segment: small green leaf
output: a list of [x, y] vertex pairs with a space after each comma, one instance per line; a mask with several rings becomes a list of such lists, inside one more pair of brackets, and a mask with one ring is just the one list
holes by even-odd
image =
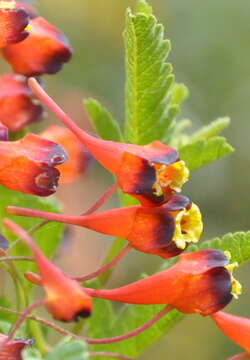
[[[178, 100], [177, 90], [172, 86], [174, 79], [172, 72], [172, 66], [166, 60], [170, 50], [170, 44], [169, 40], [164, 40], [164, 30], [162, 25], [158, 23], [156, 19], [151, 13], [151, 9], [146, 1], [140, 1], [138, 7], [137, 12], [134, 16], [128, 9], [126, 20], [126, 26], [124, 34], [126, 53], [126, 96], [125, 103], [126, 112], [125, 135], [126, 141], [137, 144], [145, 144], [155, 140], [162, 140], [167, 141], [170, 137], [174, 124], [173, 119], [178, 111], [179, 105], [174, 102], [181, 99], [180, 95]], [[183, 89], [178, 88], [181, 94]], [[172, 91], [175, 91], [175, 96], [172, 95]]]
[[122, 141], [122, 136], [118, 123], [113, 119], [111, 115], [97, 100], [91, 98], [85, 100], [84, 103], [89, 115], [92, 122], [98, 135], [102, 138], [106, 140], [118, 141]]
[[224, 118], [219, 118], [208, 125], [203, 127], [192, 135], [189, 140], [190, 144], [192, 141], [192, 143], [196, 142], [200, 140], [207, 140], [220, 134], [224, 129], [230, 125], [230, 118], [226, 117], [222, 117]]
[[218, 249], [225, 251], [226, 250], [230, 251], [232, 257], [230, 262], [237, 262], [240, 264], [250, 260], [250, 231], [248, 232], [243, 232], [229, 233], [220, 238], [216, 237], [210, 240], [205, 241], [200, 244], [198, 248], [203, 249], [211, 248]]
[[142, 13], [147, 15], [151, 15], [152, 13], [152, 7], [144, 0], [139, 0], [138, 3], [136, 10], [137, 13]]
[[[0, 212], [0, 219], [8, 217], [27, 230], [41, 222], [41, 219], [37, 219], [25, 217], [13, 216], [8, 215], [5, 211], [6, 206], [11, 205], [31, 208], [45, 211], [58, 212], [59, 206], [56, 200], [52, 197], [46, 198], [42, 198], [7, 189], [1, 186], [0, 189], [1, 193]], [[51, 222], [37, 230], [33, 235], [42, 251], [46, 256], [51, 257], [53, 256], [63, 235], [64, 225], [59, 223]], [[10, 255], [21, 255], [25, 256], [31, 254], [27, 247], [23, 243], [20, 242], [11, 249]], [[22, 261], [16, 261], [15, 263], [17, 267], [23, 271], [34, 270], [35, 266], [32, 262]], [[8, 239], [13, 241], [17, 238], [2, 226], [2, 231], [6, 234]]]
[[215, 136], [211, 138], [206, 141], [201, 140], [184, 146], [179, 149], [180, 158], [185, 161], [186, 164], [189, 169], [192, 170], [196, 169], [216, 160], [232, 152], [233, 148], [229, 145], [224, 137]]
[[83, 341], [73, 340], [75, 341], [63, 341], [63, 342], [56, 345], [49, 353], [45, 358], [44, 360], [55, 360], [59, 359], [68, 360], [87, 360], [89, 359], [86, 345]]

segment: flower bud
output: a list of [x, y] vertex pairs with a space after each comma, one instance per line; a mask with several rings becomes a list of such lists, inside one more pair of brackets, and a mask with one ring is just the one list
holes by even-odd
[[30, 20], [30, 33], [27, 39], [18, 44], [5, 47], [3, 50], [3, 55], [6, 60], [12, 67], [14, 72], [20, 74], [27, 76], [39, 76], [45, 74], [53, 74], [59, 71], [62, 67], [64, 63], [69, 61], [72, 53], [66, 37], [54, 26], [50, 24], [42, 17], [35, 17]]
[[66, 161], [67, 156], [62, 147], [48, 140], [43, 139], [37, 135], [31, 133], [16, 141], [0, 141], [0, 184], [12, 190], [17, 190], [26, 193], [42, 196], [47, 196], [52, 194], [56, 191], [60, 174], [58, 170], [54, 167]]
[[29, 22], [29, 16], [26, 10], [22, 8], [16, 8], [15, 1], [0, 1], [0, 48], [3, 48], [9, 45], [23, 41], [30, 34], [26, 29]]
[[27, 81], [26, 78], [20, 75], [8, 74], [0, 77], [0, 122], [6, 126], [11, 131], [18, 131], [22, 129], [26, 126], [30, 124], [39, 120], [43, 112], [43, 108], [39, 103], [33, 96], [31, 91], [27, 85]]

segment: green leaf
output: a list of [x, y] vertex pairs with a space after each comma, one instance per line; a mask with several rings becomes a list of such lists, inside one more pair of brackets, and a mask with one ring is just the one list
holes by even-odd
[[[111, 329], [112, 323], [114, 320], [114, 316], [112, 304], [110, 301], [105, 301], [96, 298], [92, 300], [94, 301], [93, 306], [94, 310], [88, 322], [88, 336], [95, 338], [100, 338], [104, 336], [108, 337], [111, 333]], [[98, 349], [98, 346], [95, 348]]]
[[55, 360], [59, 359], [68, 360], [87, 360], [89, 359], [86, 345], [83, 341], [73, 340], [75, 341], [63, 341], [63, 342], [56, 345], [49, 353], [45, 358], [45, 360]]
[[118, 123], [113, 119], [111, 115], [97, 100], [91, 98], [85, 100], [84, 103], [88, 113], [98, 135], [102, 138], [106, 140], [118, 141], [122, 141], [122, 136]]
[[166, 60], [170, 50], [170, 44], [169, 40], [164, 40], [164, 30], [162, 25], [158, 23], [156, 19], [151, 13], [151, 9], [146, 1], [140, 1], [135, 15], [128, 9], [126, 20], [126, 26], [124, 34], [126, 53], [126, 112], [125, 135], [126, 141], [137, 144], [145, 144], [157, 139], [157, 140], [168, 141], [173, 130], [174, 123], [173, 119], [178, 111], [182, 96], [184, 88], [177, 85], [177, 88], [171, 86], [173, 83], [174, 77], [172, 73], [172, 66]]
[[[0, 219], [8, 217], [25, 229], [29, 229], [36, 224], [40, 223], [41, 220], [27, 217], [11, 216], [5, 213], [6, 206], [11, 205], [25, 207], [53, 212], [58, 212], [59, 206], [56, 200], [52, 197], [46, 198], [42, 198], [7, 189], [1, 186], [0, 189], [1, 196], [0, 209]], [[64, 227], [63, 224], [51, 222], [39, 229], [32, 235], [39, 245], [42, 251], [46, 256], [51, 257], [53, 256], [63, 235], [63, 231]], [[31, 254], [26, 245], [20, 242], [11, 248], [11, 255], [22, 256], [30, 255]], [[17, 267], [23, 271], [31, 270], [34, 271], [35, 267], [33, 263], [25, 261], [16, 261], [15, 263]], [[8, 231], [2, 225], [2, 231], [6, 234], [8, 239], [12, 241], [16, 239], [14, 235]]]
[[38, 350], [34, 348], [27, 348], [22, 351], [22, 358], [25, 360], [42, 360], [42, 358]]
[[224, 137], [215, 136], [211, 138], [206, 141], [201, 140], [184, 146], [179, 149], [180, 158], [185, 161], [187, 166], [191, 171], [205, 165], [218, 159], [232, 152], [233, 148], [229, 145]]
[[230, 251], [232, 257], [230, 262], [237, 262], [240, 264], [250, 260], [250, 231], [246, 232], [229, 233], [220, 238], [218, 237], [213, 238], [213, 239], [202, 242], [198, 247], [198, 249], [205, 249], [210, 248], [219, 249], [224, 251], [226, 250]]
[[152, 13], [152, 7], [144, 0], [139, 0], [138, 3], [136, 10], [137, 13], [141, 13], [149, 15], [153, 14]]
[[208, 125], [203, 127], [192, 135], [189, 140], [190, 143], [196, 142], [200, 140], [207, 140], [220, 134], [224, 129], [230, 125], [230, 118], [226, 117], [222, 117], [224, 118], [219, 118]]
[[[172, 328], [173, 324], [182, 318], [184, 315], [175, 310], [173, 310], [150, 328], [144, 332], [138, 335], [123, 341], [111, 344], [102, 345], [102, 351], [110, 351], [119, 353], [127, 356], [136, 357], [145, 350], [145, 348], [151, 345]], [[125, 305], [122, 310], [113, 323], [109, 324], [109, 330], [107, 334], [104, 327], [105, 336], [113, 336], [125, 333], [138, 327], [151, 318], [162, 309], [162, 306], [134, 305]], [[98, 349], [98, 347], [94, 345], [93, 349]], [[104, 357], [103, 357], [103, 359], [109, 359]]]

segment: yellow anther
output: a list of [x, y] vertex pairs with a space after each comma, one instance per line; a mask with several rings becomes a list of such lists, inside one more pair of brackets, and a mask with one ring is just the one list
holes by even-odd
[[184, 161], [180, 160], [170, 165], [161, 165], [152, 163], [153, 166], [155, 166], [156, 172], [156, 181], [154, 185], [155, 193], [157, 196], [161, 196], [164, 192], [164, 188], [168, 187], [173, 190], [177, 192], [180, 192], [183, 185], [188, 179], [189, 177], [189, 171], [187, 167], [186, 166]]
[[177, 248], [184, 249], [188, 243], [192, 243], [190, 242], [196, 243], [198, 242], [203, 229], [202, 217], [198, 206], [193, 203], [192, 204], [191, 208], [187, 210], [185, 209], [176, 214], [175, 221], [175, 232], [172, 241], [174, 241], [177, 247]]
[[32, 29], [31, 25], [29, 23], [25, 28], [24, 30], [30, 32]]
[[[233, 274], [233, 270], [237, 267], [239, 266], [237, 261], [233, 263], [229, 264], [224, 267], [229, 271], [231, 278], [232, 287], [231, 289], [231, 293], [235, 299], [238, 299], [242, 292], [242, 286], [239, 281], [234, 278]], [[224, 251], [225, 254], [230, 261], [231, 258], [231, 253], [228, 251]]]

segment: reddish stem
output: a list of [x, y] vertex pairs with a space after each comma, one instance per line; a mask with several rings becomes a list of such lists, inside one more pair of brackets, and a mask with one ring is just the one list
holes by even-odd
[[81, 338], [89, 344], [108, 344], [110, 343], [122, 341], [139, 334], [147, 329], [153, 325], [161, 318], [173, 309], [173, 307], [168, 305], [167, 305], [158, 313], [149, 320], [139, 327], [122, 335], [113, 337], [100, 339], [94, 339], [85, 337]]
[[33, 310], [38, 307], [44, 304], [44, 298], [43, 300], [39, 300], [32, 304], [27, 307], [16, 322], [12, 327], [9, 332], [7, 337], [2, 343], [0, 347], [0, 353], [9, 340], [11, 340], [14, 335], [16, 331], [26, 319], [28, 314]]
[[78, 126], [74, 122], [55, 102], [43, 89], [35, 78], [29, 78], [28, 80], [28, 84], [30, 88], [37, 97], [38, 98], [53, 112], [55, 113], [55, 114], [64, 124], [67, 127], [78, 137], [80, 141], [85, 141], [89, 136], [88, 134], [80, 130]]
[[70, 278], [81, 282], [82, 281], [86, 281], [96, 277], [104, 272], [108, 270], [120, 261], [121, 258], [128, 253], [131, 249], [131, 248], [130, 244], [128, 244], [109, 262], [101, 267], [97, 270], [87, 275], [79, 276], [73, 276], [75, 277], [70, 276]]
[[108, 352], [89, 352], [89, 356], [94, 357], [92, 356], [96, 356], [99, 357], [97, 356], [110, 357], [115, 359], [128, 360], [133, 360], [132, 358], [124, 356], [124, 355]]
[[116, 181], [112, 186], [107, 189], [104, 193], [89, 209], [80, 215], [87, 215], [91, 214], [101, 207], [104, 203], [106, 201], [109, 199], [118, 187], [118, 183]]

